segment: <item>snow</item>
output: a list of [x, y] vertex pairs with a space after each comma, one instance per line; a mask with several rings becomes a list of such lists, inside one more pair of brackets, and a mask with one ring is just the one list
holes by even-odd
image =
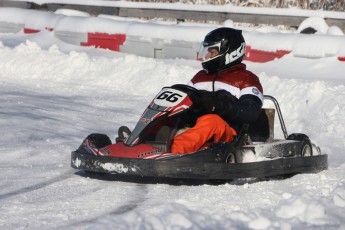
[[[246, 62], [248, 68], [258, 75], [264, 87], [264, 93], [276, 97], [280, 104], [287, 128], [288, 133], [306, 133], [329, 159], [329, 169], [315, 174], [300, 174], [284, 180], [263, 181], [252, 179], [240, 180], [218, 185], [193, 182], [188, 186], [185, 181], [169, 181], [162, 183], [145, 178], [124, 180], [121, 176], [100, 176], [86, 174], [70, 167], [70, 152], [76, 149], [87, 135], [94, 132], [106, 133], [114, 140], [118, 126], [127, 125], [132, 129], [149, 102], [163, 86], [187, 82], [200, 68], [200, 62], [180, 59], [158, 60], [104, 50], [66, 44], [56, 38], [52, 32], [43, 31], [37, 34], [9, 33], [0, 34], [0, 126], [2, 132], [0, 138], [0, 151], [2, 158], [0, 162], [0, 229], [7, 229], [306, 229], [345, 229], [345, 141], [345, 95], [344, 62], [339, 61], [336, 56], [327, 57], [335, 52], [333, 44], [324, 45], [324, 34], [308, 35], [309, 45], [315, 49], [322, 47], [322, 58], [307, 59], [290, 54], [280, 59], [265, 63]], [[276, 123], [275, 132], [278, 138], [284, 137]], [[264, 34], [269, 40], [275, 33], [268, 32]], [[117, 165], [105, 165], [105, 167], [117, 167], [121, 170], [127, 170]], [[15, 15], [14, 20], [19, 20], [23, 15]]]
[[318, 17], [310, 17], [302, 22], [299, 27], [297, 31], [300, 32], [305, 29], [309, 27], [313, 28], [317, 31], [324, 34], [326, 33], [328, 29], [328, 25], [327, 24], [322, 18]]

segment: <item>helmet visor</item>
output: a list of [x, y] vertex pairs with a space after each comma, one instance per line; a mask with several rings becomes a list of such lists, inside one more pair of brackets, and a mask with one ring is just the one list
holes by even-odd
[[220, 52], [221, 42], [217, 42], [217, 43], [208, 44], [202, 43], [199, 49], [198, 56], [198, 60], [203, 61], [201, 62], [209, 61], [218, 57], [221, 55]]

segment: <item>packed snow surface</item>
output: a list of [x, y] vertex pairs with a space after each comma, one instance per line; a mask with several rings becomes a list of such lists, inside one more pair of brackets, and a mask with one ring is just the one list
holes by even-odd
[[[183, 181], [170, 181], [163, 183], [141, 178], [127, 180], [114, 176], [94, 176], [70, 168], [70, 152], [76, 149], [88, 134], [95, 132], [108, 134], [113, 141], [119, 125], [126, 125], [132, 128], [150, 101], [162, 87], [178, 83], [186, 83], [200, 68], [200, 62], [180, 59], [172, 60], [158, 60], [91, 48], [79, 47], [62, 43], [49, 32], [43, 31], [37, 34], [27, 35], [20, 32], [16, 34], [0, 34], [0, 127], [2, 132], [0, 138], [0, 151], [2, 159], [0, 163], [0, 229], [285, 229], [345, 229], [345, 89], [344, 64], [335, 57], [316, 59], [302, 59], [289, 54], [278, 60], [262, 64], [246, 62], [248, 68], [258, 75], [264, 87], [264, 93], [276, 97], [280, 104], [289, 133], [306, 133], [329, 159], [329, 169], [316, 174], [300, 174], [284, 180], [261, 181], [252, 179], [238, 180], [218, 185], [193, 182], [188, 185]], [[274, 131], [279, 139], [283, 137], [277, 124]], [[123, 170], [122, 166], [108, 165]], [[312, 34], [309, 41], [314, 42]], [[268, 102], [266, 107], [273, 107]]]

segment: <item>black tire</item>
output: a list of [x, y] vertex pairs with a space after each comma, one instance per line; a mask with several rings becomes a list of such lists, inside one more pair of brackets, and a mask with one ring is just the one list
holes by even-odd
[[313, 151], [312, 144], [308, 136], [304, 134], [300, 133], [293, 133], [295, 134], [290, 134], [287, 139], [288, 140], [296, 140], [301, 142], [300, 149], [299, 153], [297, 154], [300, 156], [313, 156]]
[[102, 148], [106, 146], [111, 145], [112, 143], [109, 137], [106, 135], [105, 134], [93, 133], [94, 134], [90, 134], [87, 138], [96, 148]]
[[302, 34], [314, 34], [319, 31], [317, 31], [317, 30], [311, 27], [308, 27], [299, 32]]
[[126, 126], [121, 126], [118, 131], [118, 137], [122, 139], [124, 139], [131, 135], [131, 133], [130, 129]]

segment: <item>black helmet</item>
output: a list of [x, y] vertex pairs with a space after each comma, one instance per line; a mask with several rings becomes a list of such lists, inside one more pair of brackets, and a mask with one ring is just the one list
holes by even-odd
[[[241, 63], [245, 55], [245, 43], [244, 39], [242, 35], [242, 31], [230, 28], [219, 28], [210, 32], [206, 35], [204, 40], [200, 48], [199, 53], [199, 57], [202, 61], [202, 66], [204, 70], [208, 73], [214, 73], [228, 68], [236, 64]], [[207, 59], [206, 60], [206, 56], [210, 48], [215, 48], [218, 50], [218, 54], [214, 57]]]

